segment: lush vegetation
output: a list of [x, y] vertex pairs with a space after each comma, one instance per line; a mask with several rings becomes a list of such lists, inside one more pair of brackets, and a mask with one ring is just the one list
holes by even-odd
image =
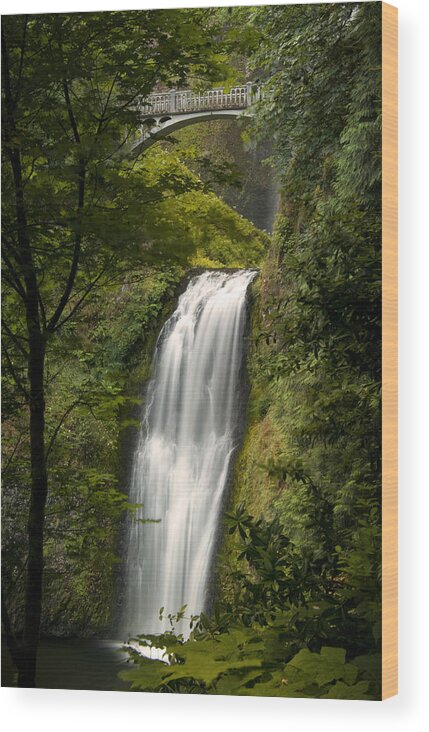
[[[261, 273], [253, 288], [252, 333], [248, 367], [251, 390], [245, 439], [236, 466], [222, 549], [217, 565], [217, 603], [210, 614], [188, 619], [193, 630], [188, 642], [172, 633], [138, 642], [165, 646], [170, 664], [152, 662], [131, 649], [132, 667], [122, 675], [136, 689], [170, 692], [375, 699], [380, 695], [380, 231], [381, 141], [380, 8], [378, 3], [282, 6], [213, 11], [144, 12], [9, 19], [6, 29], [4, 200], [5, 204], [4, 293], [4, 627], [22, 685], [31, 685], [40, 624], [45, 633], [88, 635], [105, 631], [112, 617], [120, 516], [131, 510], [123, 491], [126, 476], [120, 449], [135, 433], [141, 383], [147, 378], [154, 339], [190, 268], [260, 265]], [[157, 146], [133, 163], [117, 155], [135, 121], [134, 96], [149, 91], [155, 83], [212, 83], [246, 71], [266, 92], [248, 137], [273, 138], [270, 164], [281, 184], [281, 202], [272, 242], [216, 195], [228, 186], [228, 200], [240, 206], [233, 149], [226, 151], [218, 131], [208, 139], [187, 129], [179, 137], [182, 144]], [[112, 47], [100, 54], [97, 34], [112, 34]], [[163, 39], [152, 64], [153, 37]], [[171, 23], [180, 29], [171, 39]]]

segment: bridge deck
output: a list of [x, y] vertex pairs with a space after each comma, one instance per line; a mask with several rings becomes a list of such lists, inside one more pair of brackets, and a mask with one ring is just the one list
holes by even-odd
[[143, 116], [148, 117], [166, 114], [170, 115], [233, 109], [246, 109], [258, 99], [258, 91], [249, 83], [243, 86], [232, 87], [227, 93], [223, 88], [216, 88], [199, 94], [190, 90], [176, 91], [171, 91], [163, 93], [155, 93], [150, 95], [143, 100], [140, 108]]

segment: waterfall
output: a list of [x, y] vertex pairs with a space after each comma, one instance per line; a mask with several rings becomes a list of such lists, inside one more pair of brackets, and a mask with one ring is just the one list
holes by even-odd
[[[170, 628], [167, 613], [175, 614], [186, 603], [186, 616], [199, 613], [207, 607], [210, 574], [223, 497], [227, 483], [232, 456], [237, 445], [241, 394], [240, 378], [244, 352], [243, 345], [246, 316], [246, 290], [257, 272], [250, 270], [234, 272], [206, 272], [193, 278], [180, 298], [176, 310], [161, 330], [154, 357], [154, 375], [148, 389], [139, 442], [134, 457], [129, 502], [143, 505], [129, 523], [125, 575], [125, 591], [121, 627], [122, 636], [160, 633]], [[186, 637], [189, 633], [189, 620], [183, 620], [174, 627]], [[159, 621], [159, 609], [164, 607], [164, 621]], [[145, 518], [159, 520], [159, 523], [142, 523]]]

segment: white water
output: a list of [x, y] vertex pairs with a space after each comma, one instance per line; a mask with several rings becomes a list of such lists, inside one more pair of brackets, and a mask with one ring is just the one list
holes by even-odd
[[[237, 443], [240, 401], [240, 374], [243, 358], [243, 342], [246, 314], [245, 296], [248, 285], [255, 275], [254, 271], [246, 270], [233, 273], [207, 272], [191, 280], [176, 309], [161, 331], [154, 359], [154, 377], [149, 386], [139, 444], [134, 457], [130, 502], [143, 504], [136, 518], [161, 519], [160, 523], [146, 524], [133, 520], [130, 524], [126, 567], [124, 607], [121, 626], [122, 636], [159, 633], [171, 627], [166, 617], [168, 613], [175, 614], [186, 603], [186, 617], [206, 609], [210, 573], [221, 508], [232, 456]], [[189, 620], [183, 620], [174, 627], [186, 637], [189, 633]], [[164, 607], [164, 621], [159, 621], [159, 609]]]

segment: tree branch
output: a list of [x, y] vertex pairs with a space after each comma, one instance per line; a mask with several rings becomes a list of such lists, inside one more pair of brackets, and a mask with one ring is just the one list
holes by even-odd
[[62, 416], [53, 433], [46, 451], [46, 461], [48, 461], [48, 457], [53, 447], [60, 430], [68, 416], [73, 410], [77, 406], [81, 403], [80, 398], [79, 398], [70, 405], [67, 409]]
[[[53, 315], [46, 326], [47, 331], [52, 332], [56, 329], [62, 314], [68, 302], [73, 288], [77, 273], [80, 256], [82, 239], [81, 224], [80, 218], [84, 207], [86, 166], [81, 151], [79, 155], [78, 176], [78, 196], [76, 212], [77, 224], [72, 262], [65, 288], [63, 294]], [[76, 144], [80, 147], [80, 137], [77, 125], [72, 108], [67, 80], [63, 78], [63, 90], [68, 116]]]
[[63, 92], [66, 104], [66, 107], [70, 123], [73, 133], [76, 144], [80, 144], [80, 137], [76, 121], [74, 115], [71, 103], [69, 89], [68, 84], [66, 79], [64, 77], [63, 82]]
[[28, 21], [28, 15], [25, 15], [23, 19], [23, 31], [21, 47], [20, 63], [19, 64], [18, 79], [16, 87], [16, 91], [14, 101], [14, 106], [16, 107], [20, 94], [21, 89], [20, 89], [22, 77], [24, 61], [26, 46], [26, 36]]
[[9, 283], [25, 303], [27, 299], [25, 290], [22, 284], [18, 274], [10, 259], [5, 250], [5, 245], [3, 245], [1, 255], [8, 269], [10, 274], [10, 278], [6, 276], [3, 269], [3, 275]]
[[97, 283], [108, 268], [108, 264], [103, 269], [92, 282], [88, 284], [84, 291], [83, 295], [81, 296], [68, 315], [63, 318], [58, 324], [56, 329], [59, 329], [61, 327], [73, 317], [79, 308], [96, 285]]
[[109, 90], [107, 97], [106, 102], [103, 108], [97, 128], [96, 133], [96, 137], [98, 137], [102, 130], [103, 124], [105, 120], [105, 116], [113, 91], [115, 85], [119, 77], [119, 70], [115, 75]]
[[17, 336], [9, 327], [6, 322], [2, 318], [1, 324], [4, 329], [9, 337], [13, 342], [17, 348], [26, 360], [28, 357], [28, 352], [20, 342]]
[[25, 435], [25, 431], [19, 434], [18, 439], [13, 448], [11, 453], [8, 458], [6, 464], [2, 468], [2, 474], [3, 480], [7, 473], [15, 455], [18, 449], [22, 443], [24, 435]]
[[25, 388], [21, 380], [16, 371], [4, 342], [2, 340], [2, 345], [4, 354], [11, 374], [14, 381], [16, 385], [23, 395], [24, 395], [26, 402], [30, 402], [30, 396], [28, 392]]
[[8, 48], [3, 26], [2, 27], [2, 42], [1, 46], [2, 60], [2, 76], [4, 89], [7, 124], [3, 125], [6, 141], [5, 146], [10, 162], [13, 175], [15, 191], [15, 201], [18, 241], [20, 249], [19, 260], [25, 285], [25, 296], [18, 290], [25, 303], [29, 328], [29, 332], [40, 333], [39, 308], [39, 292], [31, 245], [27, 229], [27, 216], [24, 193], [22, 173], [21, 152], [19, 147], [16, 143], [17, 131], [14, 115], [15, 111], [11, 85]]

